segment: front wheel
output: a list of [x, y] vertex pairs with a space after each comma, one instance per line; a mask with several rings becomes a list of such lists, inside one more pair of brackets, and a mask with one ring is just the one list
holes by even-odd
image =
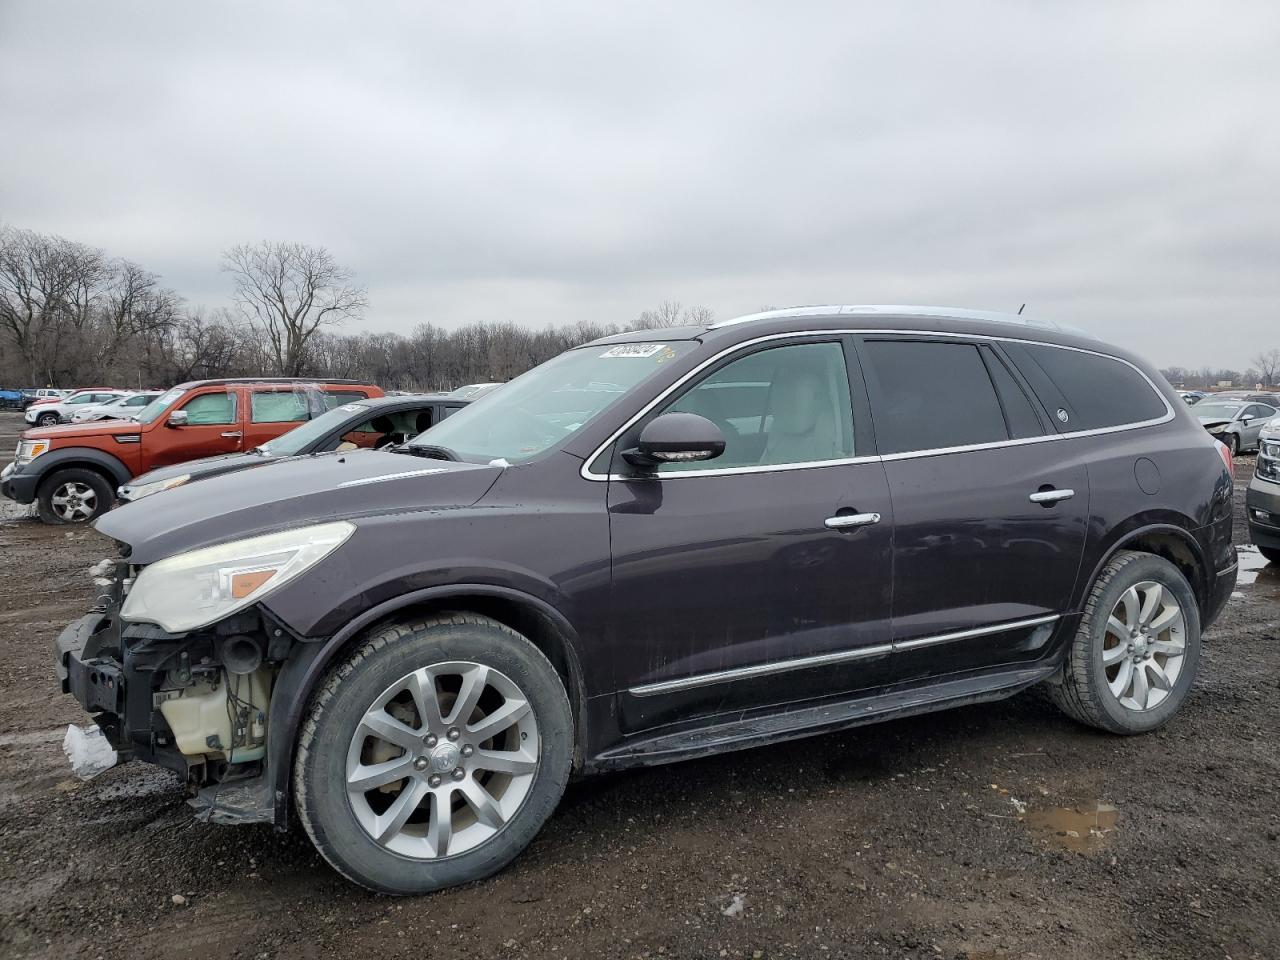
[[114, 496], [111, 485], [102, 475], [92, 470], [81, 468], [70, 468], [54, 472], [41, 483], [37, 492], [38, 514], [44, 522], [54, 524], [81, 524], [90, 522], [103, 513], [111, 506]]
[[525, 638], [493, 620], [467, 613], [387, 626], [364, 641], [328, 677], [313, 698], [299, 740], [294, 769], [295, 799], [301, 822], [320, 854], [344, 876], [377, 892], [414, 895], [485, 877], [504, 867], [528, 845], [559, 802], [569, 775], [573, 740], [572, 715], [564, 686], [547, 657]]
[[1239, 455], [1241, 447], [1239, 435], [1233, 433], [1228, 435], [1227, 444], [1230, 454], [1233, 458]]
[[56, 425], [60, 422], [60, 416], [54, 413], [46, 413], [39, 415], [36, 419], [36, 425], [39, 427], [48, 427]]
[[1069, 647], [1062, 673], [1046, 686], [1051, 697], [1064, 712], [1080, 722], [1118, 734], [1136, 734], [1151, 731], [1165, 724], [1186, 700], [1197, 671], [1201, 643], [1198, 605], [1191, 587], [1177, 567], [1156, 555], [1136, 552], [1120, 552], [1108, 563], [1093, 586], [1077, 631]]

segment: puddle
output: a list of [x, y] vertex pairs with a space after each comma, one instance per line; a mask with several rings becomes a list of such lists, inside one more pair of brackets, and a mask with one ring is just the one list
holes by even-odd
[[1236, 600], [1247, 599], [1260, 596], [1271, 597], [1280, 597], [1280, 564], [1270, 563], [1254, 545], [1242, 545], [1237, 547], [1238, 562], [1237, 589], [1231, 594], [1231, 599]]
[[1120, 813], [1117, 807], [1107, 803], [1097, 802], [1069, 807], [1057, 807], [1029, 811], [1025, 816], [1025, 821], [1035, 835], [1065, 849], [1083, 853], [1097, 852], [1105, 843], [1108, 835], [1117, 829]]

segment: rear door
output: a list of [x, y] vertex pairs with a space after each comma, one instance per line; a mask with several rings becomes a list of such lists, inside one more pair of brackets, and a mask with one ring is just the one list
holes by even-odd
[[[162, 425], [146, 432], [143, 442], [143, 471], [200, 458], [241, 451], [244, 431], [241, 420], [242, 406], [242, 390], [234, 386], [217, 386], [190, 393], [164, 414]], [[182, 426], [171, 425], [172, 413], [178, 410], [186, 411], [188, 421]]]
[[251, 450], [293, 429], [312, 417], [306, 390], [284, 387], [248, 388], [249, 409], [245, 425], [244, 450]]
[[895, 527], [893, 570], [895, 665], [898, 679], [913, 679], [1035, 658], [1049, 639], [1053, 621], [1067, 609], [1084, 546], [1089, 496], [1085, 464], [1064, 456], [1060, 444], [1040, 441], [1053, 434], [1046, 417], [1018, 375], [991, 345], [978, 340], [895, 335], [862, 338], [860, 346], [870, 395], [876, 435], [892, 496]]

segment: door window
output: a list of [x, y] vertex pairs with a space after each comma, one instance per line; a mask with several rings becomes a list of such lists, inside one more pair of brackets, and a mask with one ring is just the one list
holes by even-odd
[[217, 392], [201, 394], [193, 398], [181, 408], [188, 414], [188, 425], [223, 425], [237, 423], [235, 393]]
[[887, 454], [954, 447], [1002, 441], [1011, 438], [993, 383], [977, 347], [971, 344], [924, 341], [871, 341], [865, 343], [877, 441], [880, 453]]
[[703, 416], [718, 425], [726, 441], [725, 453], [713, 460], [693, 463], [666, 463], [657, 468], [662, 473], [821, 462], [854, 457], [853, 425], [849, 383], [842, 344], [836, 342], [787, 345], [763, 350], [730, 362], [702, 380], [661, 412], [686, 412]]
[[1244, 416], [1253, 419], [1268, 419], [1275, 415], [1275, 411], [1271, 408], [1261, 404], [1255, 404], [1248, 407], [1245, 412]]
[[308, 419], [308, 410], [306, 394], [282, 391], [264, 392], [258, 391], [251, 394], [251, 423], [262, 423], [296, 422]]

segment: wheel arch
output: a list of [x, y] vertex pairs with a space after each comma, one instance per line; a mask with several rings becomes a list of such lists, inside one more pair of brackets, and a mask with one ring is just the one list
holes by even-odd
[[113, 496], [116, 488], [130, 479], [133, 475], [126, 465], [118, 458], [106, 452], [87, 447], [71, 447], [52, 450], [31, 461], [42, 465], [36, 485], [38, 489], [52, 473], [65, 469], [87, 469], [99, 473], [111, 484]]
[[280, 830], [287, 829], [292, 765], [298, 734], [311, 694], [340, 654], [368, 632], [390, 621], [447, 612], [466, 612], [489, 617], [526, 637], [547, 657], [565, 684], [575, 722], [573, 770], [583, 768], [587, 731], [587, 699], [576, 630], [559, 610], [537, 597], [510, 588], [486, 584], [453, 584], [404, 593], [369, 609], [325, 639], [314, 642], [297, 641], [277, 677], [269, 706], [267, 775], [272, 781], [275, 826]]
[[1187, 579], [1196, 597], [1202, 618], [1209, 602], [1209, 564], [1197, 539], [1188, 529], [1172, 523], [1160, 522], [1141, 525], [1118, 535], [1101, 554], [1080, 592], [1080, 603], [1087, 595], [1102, 572], [1118, 552], [1125, 550], [1145, 552], [1158, 556], [1174, 564]]

